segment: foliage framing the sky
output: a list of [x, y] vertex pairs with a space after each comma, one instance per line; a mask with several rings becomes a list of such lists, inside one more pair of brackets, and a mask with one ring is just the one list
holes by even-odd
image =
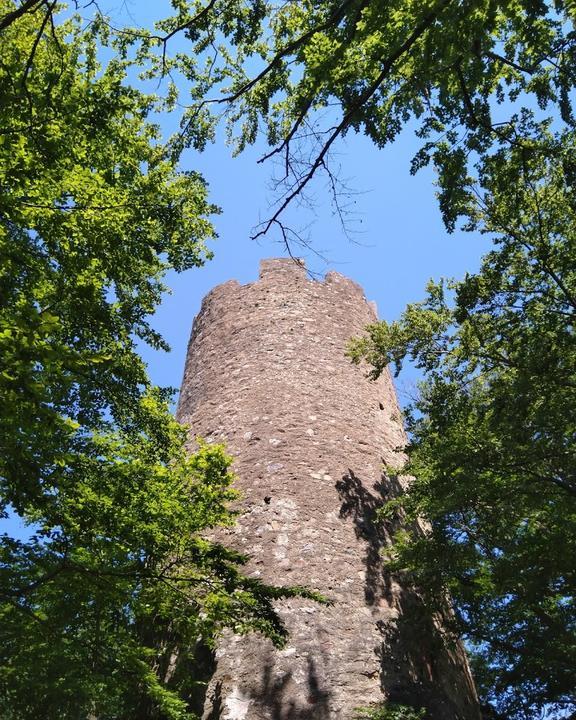
[[[339, 138], [351, 129], [366, 133], [380, 148], [393, 141], [409, 123], [422, 139], [422, 149], [411, 162], [414, 171], [431, 162], [437, 170], [440, 210], [450, 231], [462, 217], [466, 228], [488, 232], [496, 241], [480, 272], [448, 288], [431, 286], [428, 301], [408, 309], [398, 324], [375, 326], [355, 348], [356, 357], [371, 360], [377, 373], [389, 362], [412, 356], [428, 376], [412, 420], [411, 467], [418, 477], [403, 504], [406, 511], [432, 520], [431, 543], [409, 535], [399, 538], [397, 565], [411, 570], [433, 599], [445, 581], [458, 603], [460, 624], [486, 661], [482, 668], [485, 697], [520, 716], [552, 703], [558, 708], [570, 706], [574, 684], [574, 476], [573, 319], [575, 311], [574, 252], [574, 97], [576, 44], [573, 2], [530, 0], [353, 0], [268, 3], [258, 0], [208, 0], [204, 3], [177, 0], [174, 17], [163, 22], [155, 35], [141, 30], [116, 34], [118, 57], [135, 42], [150, 75], [176, 78], [166, 95], [174, 109], [178, 85], [187, 78], [191, 92], [178, 135], [171, 141], [168, 164], [188, 145], [203, 147], [221, 113], [228, 116], [230, 133], [239, 150], [256, 139], [262, 124], [285, 181], [284, 194], [261, 230], [278, 227], [287, 242], [293, 237], [282, 216], [288, 204], [305, 192], [318, 172], [331, 174], [330, 155]], [[117, 385], [105, 359], [102, 373], [119, 392], [127, 378]], [[68, 197], [49, 196], [63, 203], [59, 218], [71, 216]], [[169, 41], [178, 33], [186, 40], [173, 55]], [[69, 388], [79, 409], [84, 399], [74, 382]], [[128, 312], [133, 297], [114, 296]], [[97, 387], [85, 407], [101, 403]], [[48, 9], [51, 3], [30, 0], [27, 6]], [[15, 224], [10, 233], [24, 227], [37, 234], [35, 226]], [[137, 372], [138, 364], [125, 364], [123, 372]], [[39, 494], [47, 508], [57, 501]], [[58, 428], [64, 440], [71, 430]], [[98, 28], [113, 30], [101, 19]], [[141, 320], [136, 302], [136, 330]]]

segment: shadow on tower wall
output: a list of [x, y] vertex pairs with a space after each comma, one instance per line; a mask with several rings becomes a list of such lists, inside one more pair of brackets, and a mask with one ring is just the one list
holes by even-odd
[[[329, 716], [329, 707], [330, 693], [321, 686], [315, 662], [312, 658], [307, 657], [306, 689], [297, 686], [291, 670], [278, 675], [274, 673], [274, 661], [271, 654], [264, 663], [260, 686], [251, 696], [254, 703], [266, 710], [265, 716], [273, 720], [326, 720]], [[298, 706], [295, 700], [297, 696], [301, 702]]]
[[353, 470], [349, 469], [347, 474], [335, 484], [342, 503], [339, 514], [342, 519], [351, 518], [354, 524], [356, 536], [366, 542], [366, 554], [364, 560], [366, 568], [366, 574], [364, 590], [366, 604], [375, 605], [382, 597], [391, 601], [390, 574], [384, 571], [382, 559], [382, 549], [390, 543], [390, 535], [388, 526], [377, 519], [378, 510], [384, 506], [389, 494], [388, 486], [385, 479], [373, 485], [373, 491], [369, 490]]
[[[378, 511], [388, 501], [402, 492], [400, 485], [385, 475], [369, 489], [352, 469], [335, 484], [341, 500], [340, 518], [353, 520], [356, 536], [366, 543], [364, 562], [366, 567], [364, 593], [367, 606], [388, 604], [392, 612], [389, 620], [377, 622], [383, 641], [377, 652], [381, 669], [380, 679], [384, 695], [390, 702], [427, 709], [427, 717], [434, 720], [459, 716], [454, 699], [458, 696], [459, 672], [462, 662], [462, 651], [453, 635], [439, 631], [433, 615], [416, 589], [411, 589], [407, 578], [402, 577], [402, 590], [397, 585], [392, 593], [393, 577], [385, 567], [382, 551], [391, 544], [393, 533], [400, 527], [395, 522], [378, 519]], [[442, 625], [447, 624], [448, 618], [442, 618]]]

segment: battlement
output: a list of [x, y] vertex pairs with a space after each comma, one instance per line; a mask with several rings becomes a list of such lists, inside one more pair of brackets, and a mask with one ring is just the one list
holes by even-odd
[[353, 280], [334, 270], [327, 272], [324, 278], [316, 279], [312, 278], [307, 271], [304, 258], [268, 258], [260, 261], [259, 276], [257, 281], [241, 285], [237, 280], [230, 280], [214, 287], [204, 298], [203, 307], [223, 298], [234, 298], [244, 291], [250, 292], [250, 290], [262, 284], [280, 294], [287, 292], [291, 295], [290, 288], [296, 285], [300, 287], [306, 286], [315, 288], [317, 292], [322, 292], [322, 287], [332, 298], [335, 294], [344, 299], [356, 300], [368, 304], [373, 314], [368, 321], [373, 322], [377, 317], [376, 304], [366, 300], [362, 287]]
[[324, 278], [318, 279], [309, 276], [304, 259], [292, 257], [288, 258], [272, 258], [261, 260], [258, 283], [264, 283], [278, 288], [309, 283], [313, 284], [318, 290], [323, 287], [332, 293], [337, 293], [344, 297], [354, 298], [367, 302], [362, 287], [354, 281], [338, 272], [332, 270], [327, 273]]
[[305, 261], [301, 258], [290, 258], [274, 258], [264, 259], [260, 261], [259, 278], [260, 280], [272, 277], [272, 279], [294, 277], [306, 277], [307, 273], [306, 270]]

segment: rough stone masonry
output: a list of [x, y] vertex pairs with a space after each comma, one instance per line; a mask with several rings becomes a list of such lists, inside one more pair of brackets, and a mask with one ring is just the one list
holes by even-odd
[[217, 651], [217, 666], [207, 692], [205, 718], [236, 720], [353, 720], [357, 707], [385, 701], [426, 708], [432, 720], [476, 720], [480, 717], [475, 690], [463, 651], [439, 621], [427, 617], [419, 597], [382, 569], [382, 551], [389, 542], [388, 529], [373, 522], [376, 510], [391, 495], [402, 490], [383, 474], [383, 466], [398, 463], [397, 447], [405, 442], [394, 388], [387, 372], [376, 383], [366, 378], [366, 369], [353, 366], [344, 353], [348, 340], [377, 318], [358, 284], [332, 271], [321, 282], [309, 279], [303, 265], [287, 258], [262, 261], [259, 281], [242, 286], [234, 280], [217, 287], [207, 295], [193, 326], [178, 412], [179, 420], [189, 426], [191, 435], [225, 443], [235, 459], [234, 468], [244, 501], [238, 524], [218, 538], [250, 556], [247, 572], [273, 584], [304, 585], [318, 590], [334, 602], [328, 607], [300, 598], [283, 601], [277, 607], [291, 635], [287, 647], [278, 651], [262, 637], [226, 635]]

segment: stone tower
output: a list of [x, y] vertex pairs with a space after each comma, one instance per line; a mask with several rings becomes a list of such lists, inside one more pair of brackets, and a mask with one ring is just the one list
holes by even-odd
[[333, 271], [321, 282], [308, 279], [304, 266], [286, 258], [262, 261], [259, 281], [241, 287], [235, 280], [216, 287], [206, 297], [192, 331], [178, 413], [179, 420], [191, 427], [191, 433], [213, 441], [225, 441], [232, 456], [243, 505], [238, 525], [218, 538], [251, 557], [247, 572], [273, 584], [304, 585], [318, 590], [334, 602], [328, 607], [301, 598], [283, 601], [277, 607], [290, 633], [288, 647], [278, 651], [264, 638], [226, 636], [217, 651], [217, 668], [208, 689], [205, 717], [229, 720], [353, 720], [356, 707], [386, 701], [426, 708], [432, 720], [476, 720], [480, 717], [474, 687], [463, 652], [438, 621], [426, 618], [419, 597], [383, 571], [381, 555], [389, 539], [387, 528], [372, 522], [377, 508], [398, 489], [383, 474], [383, 466], [398, 463], [396, 448], [405, 442], [391, 377], [386, 373], [374, 383], [344, 355], [347, 341], [377, 317], [357, 284]]

